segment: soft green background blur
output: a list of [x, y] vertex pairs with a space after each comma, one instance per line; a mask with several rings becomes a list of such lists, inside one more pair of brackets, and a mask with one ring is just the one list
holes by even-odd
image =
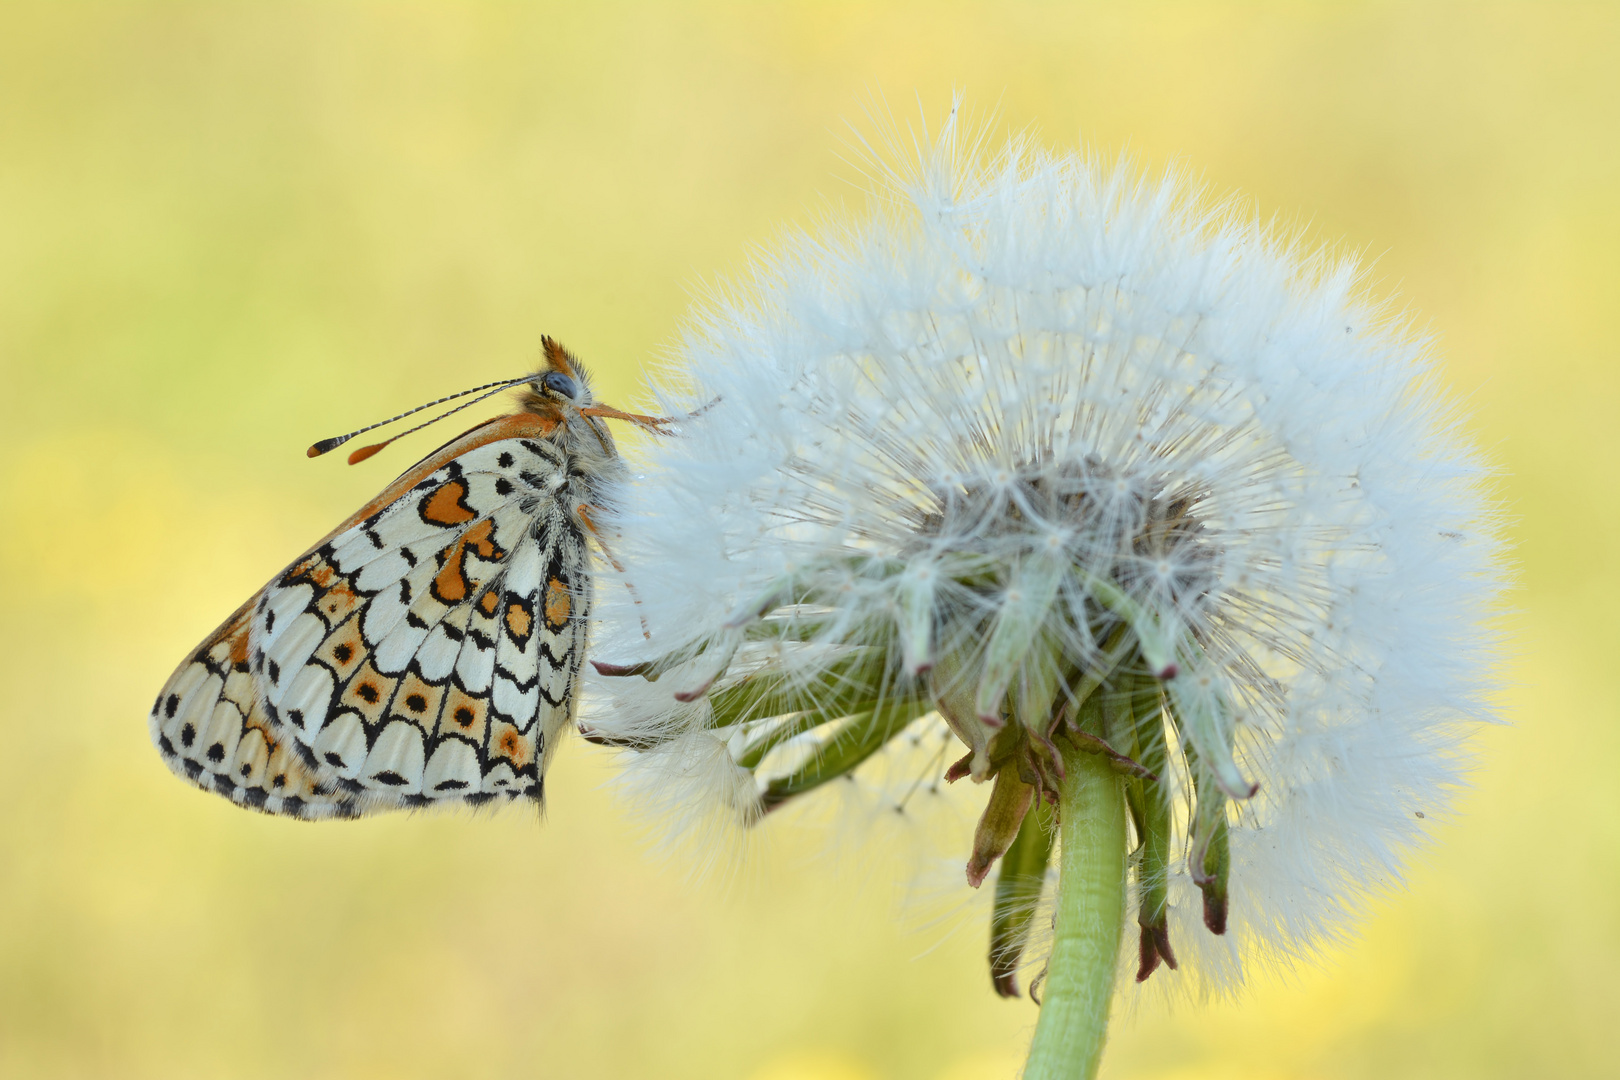
[[736, 880], [688, 884], [681, 866], [661, 864], [604, 790], [605, 756], [576, 742], [561, 755], [543, 828], [526, 815], [399, 817], [313, 827], [244, 813], [171, 779], [147, 743], [145, 713], [169, 670], [219, 618], [433, 441], [356, 469], [303, 457], [308, 442], [533, 362], [541, 333], [555, 334], [596, 365], [609, 400], [628, 400], [698, 288], [741, 267], [748, 246], [854, 192], [837, 138], [867, 92], [881, 89], [899, 116], [942, 115], [953, 87], [1049, 142], [1187, 163], [1216, 189], [1375, 260], [1376, 289], [1422, 312], [1502, 479], [1521, 565], [1506, 727], [1486, 732], [1466, 812], [1413, 871], [1410, 890], [1376, 904], [1361, 938], [1290, 981], [1259, 984], [1241, 1003], [1120, 1023], [1106, 1065], [1116, 1079], [1611, 1076], [1620, 1006], [1620, 743], [1615, 700], [1620, 372], [1620, 8], [1612, 4], [813, 4], [221, 3], [23, 4], [0, 6], [0, 877], [0, 1074], [9, 1077], [712, 1077], [748, 1080], [977, 1080], [1015, 1072], [1036, 1011], [991, 996], [978, 925], [947, 937], [897, 921], [888, 890], [814, 859], [815, 837], [778, 829]]

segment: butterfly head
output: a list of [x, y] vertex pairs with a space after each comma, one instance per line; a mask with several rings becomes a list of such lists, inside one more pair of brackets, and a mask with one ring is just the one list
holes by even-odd
[[625, 412], [596, 402], [586, 372], [578, 360], [553, 338], [543, 338], [545, 365], [528, 383], [522, 402], [525, 410], [558, 422], [555, 439], [581, 458], [588, 472], [593, 461], [603, 470], [618, 464], [616, 447], [605, 420], [616, 419], [630, 422], [656, 433], [669, 421]]
[[567, 424], [595, 404], [588, 376], [579, 361], [554, 339], [546, 336], [543, 340], [545, 365], [528, 381], [522, 404], [527, 411]]

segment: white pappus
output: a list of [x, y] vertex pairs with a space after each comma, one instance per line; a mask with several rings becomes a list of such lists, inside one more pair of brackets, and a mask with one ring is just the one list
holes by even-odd
[[898, 732], [946, 722], [962, 744], [951, 777], [995, 782], [967, 871], [975, 885], [1015, 841], [1028, 808], [1053, 788], [1051, 739], [1087, 740], [1131, 778], [1134, 895], [1143, 942], [1138, 978], [1166, 960], [1184, 985], [1234, 986], [1250, 958], [1287, 961], [1330, 940], [1371, 893], [1392, 884], [1461, 781], [1469, 730], [1492, 716], [1503, 556], [1485, 470], [1436, 380], [1431, 346], [1384, 306], [1364, 299], [1354, 262], [1310, 254], [1170, 175], [1160, 180], [1015, 140], [993, 155], [949, 125], [904, 168], [883, 168], [868, 212], [790, 237], [759, 257], [750, 276], [694, 313], [659, 404], [664, 415], [691, 415], [645, 454], [605, 529], [634, 589], [604, 589], [585, 727], [592, 738], [627, 748], [625, 766], [665, 829], [681, 830], [718, 808], [745, 821], [875, 760]]

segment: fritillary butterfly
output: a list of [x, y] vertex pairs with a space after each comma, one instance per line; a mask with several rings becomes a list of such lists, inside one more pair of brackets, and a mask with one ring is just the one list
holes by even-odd
[[[547, 337], [540, 371], [497, 386], [527, 384], [520, 412], [485, 421], [423, 459], [274, 578], [207, 637], [168, 679], [150, 713], [150, 735], [173, 773], [248, 808], [301, 818], [351, 817], [386, 809], [542, 797], [545, 771], [563, 729], [573, 719], [593, 593], [589, 564], [590, 507], [600, 506], [626, 473], [603, 419], [626, 419], [656, 430], [663, 421], [595, 405], [584, 370], [562, 346]], [[312, 446], [312, 457], [353, 437], [347, 436]], [[352, 454], [351, 462], [370, 456], [381, 444]]]

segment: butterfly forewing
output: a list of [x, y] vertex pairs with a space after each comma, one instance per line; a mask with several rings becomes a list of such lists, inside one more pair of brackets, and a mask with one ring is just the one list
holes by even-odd
[[454, 800], [481, 802], [500, 796], [540, 798], [545, 761], [572, 715], [591, 599], [588, 548], [570, 502], [570, 460], [544, 437], [548, 421], [528, 415], [493, 422], [428, 459], [277, 577], [221, 628], [172, 676], [152, 710], [152, 735], [172, 770], [199, 785], [270, 813], [319, 818]]

